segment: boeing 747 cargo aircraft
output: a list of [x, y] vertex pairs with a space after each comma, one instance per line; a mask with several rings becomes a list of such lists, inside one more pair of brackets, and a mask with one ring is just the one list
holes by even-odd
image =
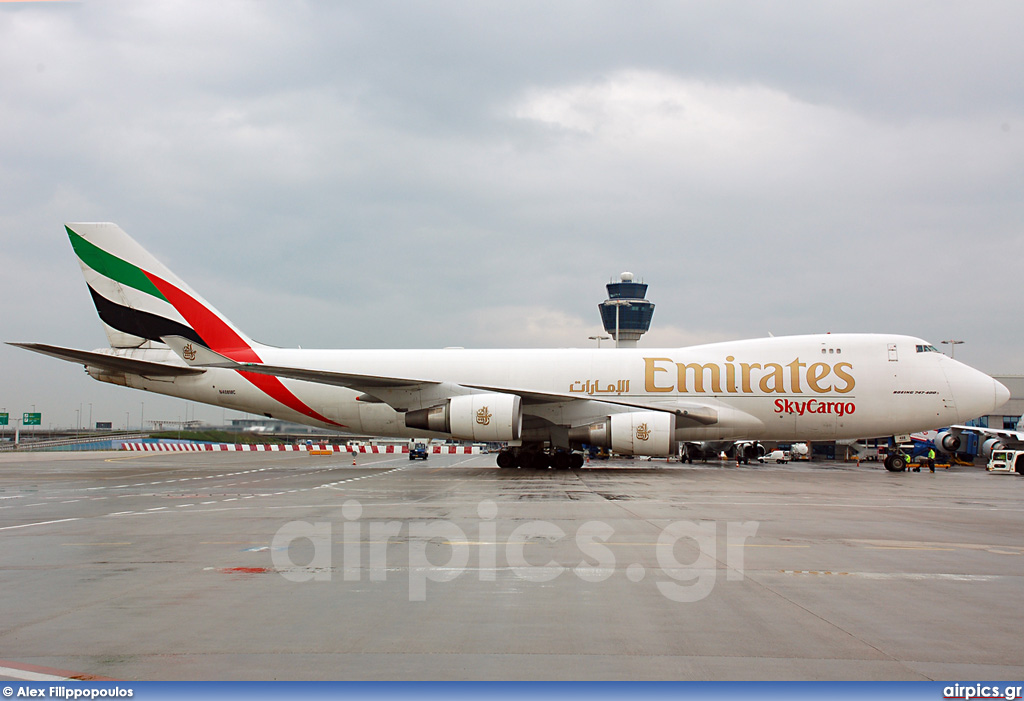
[[499, 467], [582, 466], [581, 446], [600, 446], [623, 455], [672, 456], [679, 441], [757, 440], [823, 440], [888, 436], [947, 426], [989, 413], [1009, 399], [1008, 389], [988, 376], [938, 352], [926, 341], [908, 336], [880, 334], [834, 334], [763, 338], [678, 348], [643, 349], [329, 350], [276, 348], [253, 341], [114, 223], [73, 223], [65, 226], [111, 347], [86, 351], [36, 343], [16, 343], [21, 347], [81, 364], [96, 380], [344, 432], [397, 437], [440, 437], [508, 444], [497, 457]]

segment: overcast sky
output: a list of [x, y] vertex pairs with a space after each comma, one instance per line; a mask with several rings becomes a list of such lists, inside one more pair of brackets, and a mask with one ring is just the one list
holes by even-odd
[[[332, 347], [586, 347], [601, 329], [597, 308], [608, 281], [627, 269], [649, 283], [655, 322], [641, 346], [678, 346], [714, 340], [831, 331], [908, 333], [931, 340], [958, 339], [956, 357], [990, 373], [1024, 373], [1021, 266], [1024, 251], [1024, 4], [1017, 2], [369, 2], [85, 2], [0, 3], [0, 340], [44, 342], [90, 349], [107, 344], [62, 225], [66, 221], [115, 221], [255, 339], [272, 344]], [[94, 382], [76, 365], [1, 346], [0, 411], [43, 411], [43, 424], [74, 425], [79, 406], [85, 420], [138, 423], [144, 401], [146, 420], [190, 415], [213, 421], [240, 415]]]

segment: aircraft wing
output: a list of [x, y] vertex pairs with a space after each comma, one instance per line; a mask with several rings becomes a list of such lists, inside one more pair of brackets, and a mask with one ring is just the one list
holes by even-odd
[[441, 384], [435, 381], [337, 372], [285, 366], [276, 366], [258, 363], [236, 363], [237, 367], [233, 366], [222, 366], [242, 371], [304, 381], [338, 386], [367, 391], [377, 388], [392, 388], [428, 384]]
[[[399, 388], [420, 385], [442, 384], [435, 380], [347, 373], [290, 366], [277, 366], [258, 363], [237, 362], [208, 348], [186, 338], [178, 336], [167, 336], [160, 339], [189, 364], [196, 367], [216, 367], [349, 388], [370, 393], [377, 389]], [[696, 402], [676, 403], [660, 403], [639, 401], [629, 398], [595, 397], [525, 390], [514, 388], [472, 384], [462, 386], [485, 391], [518, 395], [528, 405], [586, 401], [668, 413], [706, 425], [718, 423], [718, 411], [709, 405]]]
[[346, 373], [289, 366], [276, 366], [259, 363], [238, 362], [184, 337], [178, 336], [165, 336], [160, 339], [165, 343], [189, 365], [197, 368], [214, 367], [274, 376], [367, 391], [378, 388], [393, 388], [427, 384], [441, 384], [433, 380], [392, 377], [351, 373]]
[[704, 425], [712, 425], [718, 422], [718, 411], [709, 405], [697, 402], [678, 402], [664, 403], [646, 402], [630, 398], [580, 396], [566, 393], [553, 393], [524, 390], [513, 388], [470, 384], [465, 387], [487, 391], [519, 395], [525, 404], [543, 404], [573, 401], [585, 401], [674, 414], [678, 417], [690, 419]]
[[1007, 429], [999, 429], [962, 425], [955, 425], [950, 427], [952, 429], [967, 432], [974, 432], [982, 436], [998, 438], [1011, 443], [1024, 443], [1024, 431], [1021, 431], [1019, 424], [1017, 430]]
[[11, 345], [60, 359], [114, 372], [123, 372], [152, 377], [166, 377], [203, 374], [204, 369], [159, 363], [118, 356], [92, 351], [86, 351], [36, 343], [25, 343], [7, 342]]

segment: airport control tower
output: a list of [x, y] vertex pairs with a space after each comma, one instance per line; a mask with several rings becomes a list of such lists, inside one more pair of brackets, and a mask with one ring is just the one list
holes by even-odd
[[616, 341], [616, 347], [636, 347], [640, 337], [649, 330], [652, 320], [655, 304], [645, 299], [648, 285], [641, 282], [635, 282], [633, 274], [629, 272], [623, 272], [620, 277], [620, 281], [607, 284], [608, 299], [599, 305], [604, 328]]

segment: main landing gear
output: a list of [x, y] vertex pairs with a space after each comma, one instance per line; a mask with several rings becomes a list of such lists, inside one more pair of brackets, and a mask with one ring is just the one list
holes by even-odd
[[499, 468], [508, 469], [516, 468], [531, 469], [580, 469], [584, 463], [584, 457], [581, 453], [571, 452], [563, 449], [547, 450], [527, 448], [502, 449], [497, 456], [497, 464]]

